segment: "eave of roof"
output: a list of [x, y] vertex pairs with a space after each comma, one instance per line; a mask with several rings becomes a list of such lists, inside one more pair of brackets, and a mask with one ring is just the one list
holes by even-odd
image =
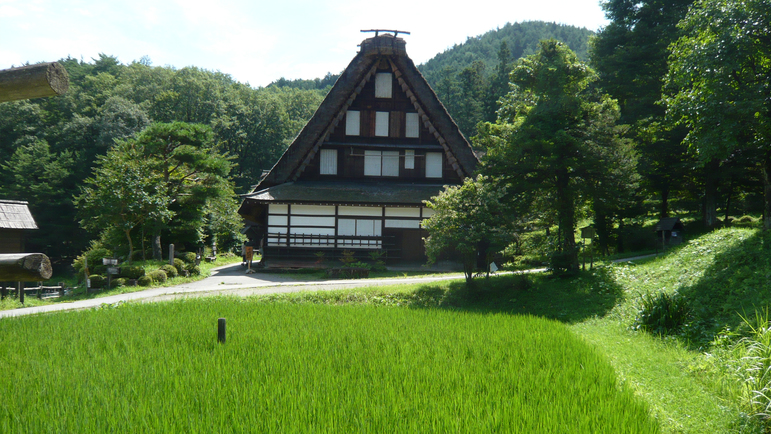
[[301, 203], [351, 205], [422, 205], [424, 200], [429, 200], [444, 190], [444, 185], [436, 184], [382, 183], [297, 181], [281, 184], [242, 196], [245, 202], [268, 203]]

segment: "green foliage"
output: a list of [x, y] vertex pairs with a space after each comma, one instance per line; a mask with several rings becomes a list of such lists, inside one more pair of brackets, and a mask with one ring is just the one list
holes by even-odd
[[148, 276], [152, 279], [153, 283], [165, 283], [168, 277], [166, 273], [163, 269], [157, 269], [159, 270], [154, 270], [149, 272], [147, 275]]
[[138, 279], [146, 274], [144, 267], [139, 266], [125, 265], [120, 266], [120, 276], [129, 279]]
[[115, 288], [128, 285], [127, 284], [129, 279], [124, 277], [118, 277], [120, 278], [116, 278], [112, 279], [112, 287]]
[[166, 264], [161, 267], [160, 270], [164, 271], [168, 278], [173, 278], [178, 276], [178, 269], [174, 266]]
[[151, 276], [147, 275], [143, 275], [138, 279], [137, 280], [138, 285], [144, 287], [151, 286], [153, 283], [153, 279]]
[[[184, 269], [186, 264], [185, 263], [182, 259], [178, 258], [174, 258], [173, 261], [174, 265], [172, 266], [178, 270], [182, 270]], [[195, 261], [195, 259], [193, 259], [193, 264]]]
[[[657, 422], [628, 384], [620, 384], [607, 358], [560, 323], [530, 316], [488, 315], [431, 309], [386, 309], [373, 306], [298, 305], [219, 298], [162, 303], [131, 303], [83, 312], [20, 318], [15, 321], [0, 321], [0, 345], [5, 350], [4, 367], [0, 374], [0, 390], [6, 391], [6, 411], [0, 419], [7, 432], [129, 432], [141, 426], [148, 431], [222, 432], [239, 425], [257, 432], [306, 432], [309, 426], [342, 432], [483, 432], [658, 433]], [[216, 316], [228, 317], [229, 327], [226, 345], [216, 344]], [[210, 391], [213, 383], [224, 393], [239, 391], [252, 400], [225, 400]], [[17, 384], [35, 384], [48, 393], [27, 393]], [[55, 416], [45, 410], [55, 405], [66, 405], [69, 410]], [[72, 330], [100, 330], [100, 333], [72, 333]], [[199, 408], [196, 418], [190, 418], [189, 408]], [[402, 417], [406, 408], [418, 409], [408, 417]], [[404, 330], [410, 332], [385, 334], [382, 330]], [[273, 409], [253, 402], [273, 402]], [[89, 388], [82, 387], [83, 379], [89, 379]], [[261, 357], [254, 357], [255, 348], [260, 348]]]
[[625, 136], [634, 140], [640, 153], [640, 164], [639, 171], [643, 178], [642, 186], [652, 195], [661, 197], [659, 214], [663, 217], [668, 216], [669, 210], [668, 198], [676, 193], [685, 191], [692, 175], [693, 160], [681, 142], [686, 132], [683, 128], [672, 128], [664, 118], [665, 107], [658, 103], [662, 96], [662, 85], [667, 68], [668, 45], [677, 39], [681, 33], [675, 25], [684, 17], [693, 0], [673, 0], [664, 2], [647, 0], [632, 3], [626, 0], [609, 0], [602, 5], [610, 22], [597, 35], [591, 45], [591, 64], [599, 74], [599, 84], [603, 90], [618, 100], [621, 110], [620, 122], [631, 126]]
[[94, 274], [89, 276], [90, 284], [91, 288], [99, 289], [105, 287], [107, 280], [105, 277], [97, 274]]
[[355, 262], [356, 262], [355, 253], [354, 251], [348, 250], [343, 250], [341, 253], [341, 257], [339, 258], [340, 262], [342, 262], [344, 267], [348, 267]]
[[515, 214], [522, 216], [543, 216], [548, 221], [556, 218], [558, 228], [556, 249], [566, 261], [566, 271], [577, 271], [575, 232], [578, 207], [582, 198], [592, 200], [595, 214], [606, 240], [614, 219], [631, 202], [635, 184], [636, 155], [630, 142], [619, 137], [620, 132], [616, 124], [620, 114], [617, 103], [606, 95], [598, 94], [592, 86], [597, 76], [588, 66], [582, 63], [568, 47], [554, 40], [542, 41], [538, 53], [519, 61], [510, 75], [512, 90], [501, 102], [498, 122], [480, 125], [476, 141], [487, 149], [483, 164], [482, 172], [492, 177], [497, 184], [507, 188], [506, 201]]
[[506, 189], [498, 186], [489, 178], [480, 175], [475, 179], [467, 178], [461, 186], [449, 186], [441, 193], [425, 203], [435, 211], [434, 215], [423, 222], [423, 226], [430, 234], [425, 240], [426, 253], [430, 262], [434, 262], [444, 255], [463, 264], [466, 280], [470, 282], [477, 268], [479, 254], [486, 265], [490, 263], [492, 256], [501, 251], [515, 239], [514, 230], [515, 221], [506, 217], [511, 214], [505, 204]]
[[[183, 261], [188, 264], [194, 264], [198, 255], [194, 252], [185, 252], [180, 255], [180, 256]], [[178, 269], [182, 269], [184, 267], [177, 267]], [[176, 260], [175, 262], [175, 267], [176, 265]]]
[[201, 274], [201, 270], [199, 265], [195, 265], [195, 263], [189, 263], [191, 264], [186, 264], [185, 270], [187, 270], [192, 276], [196, 276]]
[[690, 309], [685, 298], [676, 293], [672, 294], [663, 291], [656, 293], [643, 293], [640, 297], [640, 304], [637, 316], [635, 320], [633, 328], [660, 335], [673, 334], [690, 320]]
[[[55, 264], [70, 264], [75, 253], [87, 249], [90, 238], [78, 224], [85, 216], [78, 216], [72, 196], [81, 196], [85, 179], [97, 177], [93, 170], [100, 156], [106, 155], [117, 141], [133, 140], [137, 134], [153, 122], [182, 122], [206, 124], [214, 130], [213, 141], [221, 143], [224, 151], [237, 158], [239, 164], [231, 173], [240, 193], [246, 192], [264, 170], [270, 168], [318, 106], [326, 91], [316, 89], [256, 88], [234, 81], [228, 74], [194, 68], [153, 67], [146, 60], [123, 65], [113, 56], [101, 54], [88, 62], [73, 58], [59, 59], [71, 78], [68, 92], [60, 97], [11, 102], [0, 105], [0, 169], [10, 175], [0, 178], [0, 197], [29, 201], [31, 210], [40, 229], [26, 237], [30, 251], [44, 251]], [[204, 217], [204, 237], [213, 236], [231, 239], [238, 237], [222, 230], [233, 217], [233, 197], [219, 198], [218, 205], [207, 210]], [[131, 235], [136, 244], [144, 240], [137, 229]], [[184, 241], [201, 236], [188, 233], [178, 235]], [[144, 237], [147, 242], [152, 232], [147, 231]], [[219, 213], [217, 207], [229, 201]], [[185, 214], [177, 214], [178, 218], [188, 219]]]
[[386, 271], [386, 264], [385, 259], [386, 261], [387, 250], [374, 250], [369, 252], [369, 257], [372, 262], [371, 269], [375, 271]]
[[95, 266], [102, 266], [102, 258], [112, 258], [112, 251], [103, 247], [97, 242], [92, 242], [91, 247], [75, 259], [72, 264], [73, 267], [78, 274], [82, 274], [84, 271], [84, 267], [87, 261], [89, 270], [93, 270]]

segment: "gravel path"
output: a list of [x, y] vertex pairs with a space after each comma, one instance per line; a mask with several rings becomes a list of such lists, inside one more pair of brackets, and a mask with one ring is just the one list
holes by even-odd
[[[91, 308], [106, 304], [139, 300], [150, 302], [170, 300], [189, 297], [200, 297], [220, 295], [244, 296], [295, 292], [333, 290], [399, 284], [423, 283], [464, 278], [462, 273], [441, 274], [428, 276], [373, 279], [358, 279], [326, 280], [290, 278], [284, 275], [264, 273], [245, 274], [245, 270], [238, 263], [213, 269], [211, 276], [200, 281], [168, 287], [155, 288], [129, 293], [65, 303], [0, 311], [0, 318]], [[622, 259], [613, 262], [624, 262], [651, 257], [657, 255], [646, 255]], [[528, 273], [535, 273], [547, 271], [544, 268], [524, 271]]]

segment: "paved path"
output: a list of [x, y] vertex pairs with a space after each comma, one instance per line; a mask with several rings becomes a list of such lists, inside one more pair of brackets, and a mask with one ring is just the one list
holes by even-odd
[[[302, 280], [303, 275], [293, 278], [278, 274], [266, 273], [245, 274], [244, 268], [237, 264], [220, 267], [214, 270], [211, 276], [200, 281], [168, 287], [155, 288], [129, 293], [65, 303], [0, 311], [0, 318], [19, 316], [69, 310], [86, 309], [114, 303], [138, 300], [149, 301], [159, 301], [190, 297], [199, 297], [217, 295], [245, 296], [308, 291], [331, 290], [399, 284], [426, 283], [444, 280], [460, 279], [465, 276], [461, 273], [440, 274], [430, 276], [371, 279], [319, 280], [310, 277], [306, 280]], [[651, 257], [656, 255], [646, 255], [636, 257], [620, 259], [613, 262], [624, 262]], [[524, 271], [526, 273], [535, 273], [547, 271], [543, 268]]]
[[374, 279], [316, 280], [302, 280], [302, 274], [296, 279], [277, 274], [265, 273], [245, 274], [245, 270], [238, 263], [214, 269], [211, 276], [200, 281], [168, 287], [155, 288], [129, 293], [64, 303], [0, 311], [0, 318], [69, 310], [93, 308], [102, 305], [136, 300], [157, 301], [188, 297], [196, 297], [218, 295], [233, 295], [242, 296], [306, 291], [329, 290], [395, 284], [422, 283], [463, 278], [463, 273], [455, 273], [429, 276]]

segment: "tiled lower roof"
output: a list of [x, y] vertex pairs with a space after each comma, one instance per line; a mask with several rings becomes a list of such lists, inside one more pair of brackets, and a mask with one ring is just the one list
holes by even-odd
[[38, 229], [38, 228], [28, 208], [28, 203], [24, 201], [0, 200], [0, 228], [5, 229]]
[[353, 204], [360, 205], [367, 204], [376, 205], [380, 204], [403, 205], [419, 205], [444, 190], [444, 185], [436, 184], [408, 184], [352, 182], [325, 182], [297, 181], [282, 184], [244, 195], [243, 198], [248, 201], [279, 203]]

